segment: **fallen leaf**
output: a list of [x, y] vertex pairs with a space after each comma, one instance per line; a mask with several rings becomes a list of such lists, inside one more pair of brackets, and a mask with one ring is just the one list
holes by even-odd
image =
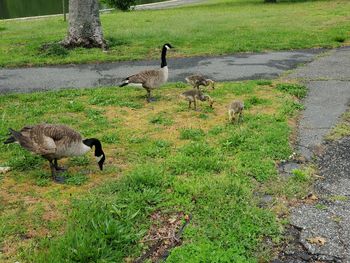
[[171, 218], [167, 221], [171, 224], [172, 224], [176, 222], [177, 218], [175, 217]]
[[326, 243], [326, 239], [322, 237], [315, 237], [306, 239], [310, 244], [315, 244], [321, 246], [322, 246]]
[[315, 194], [311, 193], [309, 193], [306, 198], [307, 199], [312, 200], [315, 201], [313, 200], [318, 200], [318, 198]]

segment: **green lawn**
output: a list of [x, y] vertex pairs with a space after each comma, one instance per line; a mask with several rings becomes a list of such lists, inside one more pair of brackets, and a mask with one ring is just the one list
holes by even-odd
[[[81, 132], [84, 137], [101, 138], [107, 158], [104, 171], [99, 171], [91, 153], [83, 157], [62, 161], [69, 169], [67, 184], [52, 183], [47, 162], [22, 150], [17, 144], [6, 145], [0, 144], [0, 166], [7, 165], [12, 167], [12, 171], [0, 177], [0, 262], [131, 262], [156, 241], [152, 237], [152, 230], [178, 230], [188, 214], [193, 217], [184, 232], [182, 245], [172, 250], [167, 262], [265, 262], [272, 258], [271, 246], [266, 240], [279, 244], [282, 221], [276, 216], [281, 212], [285, 212], [283, 205], [289, 198], [304, 196], [308, 178], [302, 171], [298, 171], [298, 176], [287, 178], [278, 177], [275, 166], [276, 161], [287, 158], [291, 153], [289, 139], [293, 126], [293, 119], [301, 106], [293, 95], [302, 96], [306, 93], [303, 87], [285, 84], [274, 85], [269, 81], [250, 81], [231, 83], [218, 83], [217, 88], [209, 93], [216, 101], [212, 110], [205, 102], [200, 104], [200, 111], [187, 110], [187, 103], [178, 97], [185, 89], [184, 83], [171, 83], [154, 92], [158, 102], [145, 104], [145, 91], [135, 88], [100, 88], [0, 96], [0, 142], [7, 137], [7, 128], [19, 129], [24, 125], [44, 122], [68, 124]], [[246, 106], [244, 121], [239, 125], [228, 124], [226, 107], [232, 99], [242, 99]], [[260, 206], [260, 197], [266, 194], [272, 195], [274, 202]]]
[[262, 0], [209, 0], [201, 4], [169, 10], [122, 12], [101, 15], [104, 33], [111, 46], [109, 53], [104, 53], [97, 49], [88, 50], [82, 49], [76, 49], [67, 52], [56, 47], [45, 51], [40, 48], [43, 44], [59, 41], [64, 38], [67, 30], [67, 23], [63, 22], [61, 17], [24, 21], [0, 21], [0, 66], [40, 65], [47, 64], [129, 60], [159, 58], [159, 49], [163, 43], [169, 42], [177, 48], [170, 56], [177, 57], [200, 55], [214, 55], [238, 52], [272, 50], [309, 48], [314, 47], [336, 47], [349, 42], [350, 22], [348, 14], [350, 13], [350, 1], [346, 0], [312, 1], [286, 1], [275, 4], [264, 4]]

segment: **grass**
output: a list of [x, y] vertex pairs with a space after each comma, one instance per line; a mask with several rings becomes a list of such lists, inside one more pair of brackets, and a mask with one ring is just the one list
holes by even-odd
[[349, 29], [350, 23], [348, 16], [350, 9], [350, 2], [346, 0], [304, 1], [297, 2], [289, 1], [284, 1], [277, 4], [264, 4], [262, 0], [209, 0], [200, 4], [167, 10], [140, 11], [128, 12], [115, 12], [101, 15], [104, 34], [110, 46], [110, 51], [105, 53], [98, 49], [87, 50], [80, 48], [72, 50], [65, 50], [59, 47], [56, 43], [65, 37], [67, 30], [67, 22], [63, 22], [61, 17], [22, 21], [0, 21], [0, 66], [5, 67], [52, 64], [79, 63], [107, 61], [118, 61], [148, 59], [158, 59], [160, 46], [167, 41], [177, 47], [168, 54], [172, 57], [227, 54], [237, 52], [327, 47], [338, 47], [349, 43]]
[[350, 134], [350, 111], [348, 110], [342, 115], [341, 120], [331, 131], [326, 137], [327, 140], [331, 141], [335, 141], [340, 139], [346, 136], [349, 136]]
[[[172, 250], [166, 262], [186, 262], [190, 257], [195, 262], [266, 262], [271, 259], [271, 247], [262, 245], [267, 238], [278, 244], [281, 226], [273, 207], [260, 208], [256, 192], [267, 193], [284, 200], [300, 195], [308, 178], [298, 174], [298, 180], [278, 178], [275, 166], [277, 160], [286, 159], [291, 153], [288, 139], [291, 132], [289, 122], [298, 112], [296, 97], [278, 89], [274, 83], [258, 81], [218, 83], [216, 89], [209, 94], [218, 102], [210, 112], [203, 104], [202, 113], [187, 109], [187, 103], [175, 95], [183, 92], [183, 85], [170, 84], [154, 92], [159, 99], [156, 103], [146, 104], [142, 91], [136, 88], [121, 88], [117, 91], [113, 88], [70, 90], [5, 95], [0, 97], [1, 120], [0, 125], [0, 141], [7, 137], [7, 127], [18, 129], [24, 125], [45, 122], [65, 123], [81, 132], [84, 137], [101, 138], [107, 158], [104, 171], [100, 172], [91, 154], [81, 157], [62, 160], [59, 164], [69, 167], [67, 184], [56, 184], [51, 181], [47, 162], [22, 150], [18, 145], [0, 145], [0, 165], [9, 165], [14, 169], [1, 178], [0, 205], [0, 262], [129, 262], [137, 258], [150, 244], [142, 242], [154, 221], [152, 215], [159, 212], [166, 218], [175, 213], [192, 214], [192, 220], [185, 230], [182, 245]], [[241, 125], [228, 124], [226, 106], [232, 99], [238, 99], [251, 104]]]

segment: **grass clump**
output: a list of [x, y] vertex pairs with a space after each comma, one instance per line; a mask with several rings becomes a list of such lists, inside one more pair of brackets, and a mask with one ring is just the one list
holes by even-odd
[[173, 124], [173, 120], [166, 115], [166, 113], [160, 113], [155, 116], [154, 116], [150, 119], [150, 123], [155, 124], [159, 124], [167, 126], [171, 126], [169, 125]]
[[56, 238], [53, 242], [48, 239], [43, 242], [50, 248], [38, 258], [37, 262], [54, 262], [58, 259], [68, 262], [95, 262], [99, 261], [110, 262], [122, 262], [124, 258], [130, 255], [136, 255], [141, 252], [142, 244], [138, 242], [146, 232], [149, 225], [146, 220], [150, 213], [155, 210], [158, 204], [165, 198], [164, 189], [169, 183], [164, 175], [164, 171], [159, 167], [150, 164], [147, 164], [137, 167], [122, 179], [106, 185], [93, 194], [79, 200], [74, 200], [67, 230], [64, 236]]
[[285, 83], [280, 83], [275, 87], [279, 90], [288, 93], [300, 99], [304, 98], [305, 97], [307, 93], [307, 89], [305, 86], [297, 84]]
[[190, 128], [186, 129], [181, 129], [180, 132], [180, 139], [187, 140], [199, 140], [204, 137], [205, 133], [202, 129], [193, 128]]
[[67, 49], [60, 44], [58, 43], [52, 43], [48, 44], [45, 44], [41, 46], [39, 50], [41, 54], [42, 55], [48, 57], [52, 57], [50, 56], [57, 57], [64, 57], [68, 56], [69, 53]]

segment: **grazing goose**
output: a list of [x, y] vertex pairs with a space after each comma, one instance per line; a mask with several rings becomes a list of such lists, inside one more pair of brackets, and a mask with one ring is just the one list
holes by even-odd
[[130, 76], [123, 80], [123, 83], [118, 87], [122, 87], [132, 83], [135, 84], [142, 84], [142, 86], [147, 92], [147, 101], [150, 102], [151, 100], [151, 90], [157, 88], [168, 81], [168, 70], [166, 58], [167, 50], [171, 48], [174, 48], [169, 44], [164, 44], [162, 49], [161, 58], [161, 68], [156, 70], [145, 70], [138, 73]]
[[195, 88], [199, 89], [200, 86], [206, 86], [206, 87], [210, 85], [212, 89], [215, 89], [214, 84], [215, 86], [215, 82], [214, 81], [210, 79], [206, 79], [204, 76], [200, 75], [191, 75], [184, 79], [188, 82], [187, 83], [191, 85]]
[[196, 111], [196, 101], [197, 99], [201, 101], [208, 101], [211, 108], [213, 107], [214, 100], [209, 96], [208, 95], [204, 95], [200, 90], [196, 89], [192, 89], [181, 94], [180, 96], [184, 99], [188, 101], [189, 101], [189, 108], [191, 108], [191, 104], [194, 103], [194, 108]]
[[17, 142], [25, 149], [33, 153], [40, 155], [49, 161], [52, 176], [55, 181], [61, 182], [65, 181], [63, 177], [58, 176], [56, 174], [66, 170], [63, 168], [58, 166], [57, 160], [65, 157], [79, 156], [85, 154], [95, 146], [95, 156], [100, 169], [102, 170], [105, 159], [105, 155], [102, 149], [102, 146], [99, 140], [94, 138], [83, 140], [80, 134], [74, 130], [64, 125], [44, 124], [39, 124], [32, 126], [26, 126], [19, 131], [9, 129], [11, 136], [3, 143], [6, 144]]
[[238, 121], [240, 121], [243, 115], [244, 103], [240, 101], [232, 101], [228, 109], [229, 121], [233, 123], [236, 119], [236, 116], [238, 116]]

